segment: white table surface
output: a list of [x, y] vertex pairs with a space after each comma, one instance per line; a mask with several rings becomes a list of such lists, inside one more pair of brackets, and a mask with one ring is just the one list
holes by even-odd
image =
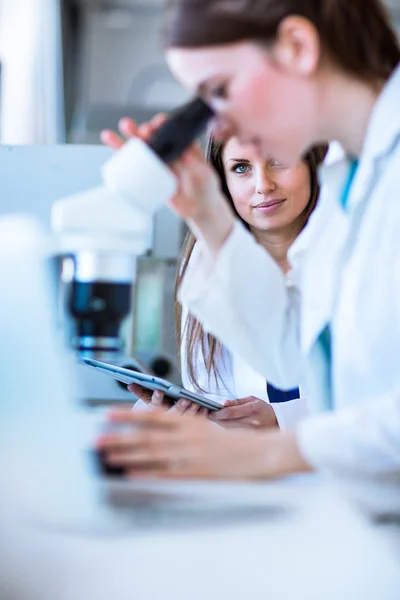
[[173, 600], [228, 599], [235, 600], [259, 599], [340, 600], [394, 600], [400, 598], [400, 546], [400, 527], [392, 527], [390, 537], [383, 533], [385, 529], [372, 524], [329, 484], [299, 480], [267, 484], [147, 483], [108, 486], [107, 490], [126, 504], [137, 505], [123, 528], [108, 528], [101, 522], [96, 533], [67, 532], [32, 522], [10, 508], [2, 511], [0, 595], [3, 600], [125, 600], [154, 599]]

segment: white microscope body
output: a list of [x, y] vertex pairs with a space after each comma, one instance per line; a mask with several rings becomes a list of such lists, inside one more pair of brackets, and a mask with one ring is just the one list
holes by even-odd
[[52, 213], [53, 236], [47, 236], [34, 219], [9, 215], [0, 220], [0, 275], [4, 285], [0, 318], [2, 345], [2, 375], [0, 386], [0, 487], [9, 491], [9, 506], [21, 504], [28, 513], [55, 523], [124, 523], [123, 511], [115, 510], [103, 500], [100, 475], [96, 467], [94, 443], [99, 424], [87, 419], [88, 409], [79, 405], [71, 365], [72, 354], [64, 347], [56, 330], [57, 310], [51, 283], [51, 260], [54, 256], [69, 257], [73, 262], [73, 292], [69, 306], [77, 324], [76, 348], [77, 352], [120, 351], [119, 328], [130, 307], [130, 292], [135, 275], [136, 259], [149, 249], [152, 214], [176, 193], [177, 181], [167, 164], [191, 143], [211, 111], [202, 105], [202, 119], [190, 120], [184, 139], [178, 134], [178, 149], [168, 129], [173, 119], [166, 123], [158, 138], [158, 151], [138, 139], [131, 140], [102, 167], [103, 185], [55, 202]]
[[52, 209], [52, 228], [57, 237], [58, 245], [56, 251], [62, 256], [73, 258], [72, 291], [68, 309], [77, 321], [77, 335], [74, 342], [77, 351], [83, 354], [116, 353], [121, 352], [121, 339], [118, 329], [131, 308], [130, 293], [136, 274], [136, 260], [151, 248], [151, 231], [154, 214], [176, 191], [176, 178], [163, 161], [140, 139], [132, 139], [102, 167], [103, 186], [56, 201]]
[[[0, 218], [0, 275], [5, 284], [2, 294], [0, 319], [3, 345], [0, 391], [0, 480], [6, 504], [27, 517], [57, 527], [112, 528], [126, 526], [124, 512], [111, 507], [103, 496], [103, 488], [97, 468], [93, 443], [100, 430], [100, 421], [94, 412], [80, 404], [74, 379], [74, 354], [64, 346], [56, 327], [57, 311], [52, 264], [54, 255], [73, 257], [75, 267], [74, 278], [86, 285], [98, 280], [111, 287], [123, 285], [128, 294], [134, 278], [136, 259], [148, 249], [153, 212], [175, 192], [176, 180], [171, 171], [140, 140], [132, 140], [103, 166], [103, 186], [57, 201], [53, 212], [54, 236], [49, 236], [35, 218], [15, 215]], [[132, 164], [142, 165], [136, 180], [137, 206], [129, 187], [132, 178]], [[94, 303], [94, 314], [102, 313], [105, 318], [110, 316], [110, 307], [96, 305], [96, 297], [90, 297], [89, 301]], [[117, 339], [110, 339], [118, 349]], [[115, 332], [121, 322], [117, 319]]]
[[73, 258], [73, 276], [68, 310], [75, 319], [78, 331], [73, 345], [81, 354], [116, 353], [121, 351], [120, 336], [120, 324], [130, 311], [130, 294], [136, 271], [136, 258], [143, 255], [150, 247], [151, 224], [154, 213], [172, 197], [177, 187], [176, 178], [167, 165], [180, 156], [204, 128], [212, 115], [211, 109], [199, 99], [195, 99], [171, 116], [151, 137], [146, 144], [138, 138], [130, 140], [102, 168], [103, 186], [88, 191], [56, 202], [52, 211], [52, 226], [60, 241], [59, 254]]

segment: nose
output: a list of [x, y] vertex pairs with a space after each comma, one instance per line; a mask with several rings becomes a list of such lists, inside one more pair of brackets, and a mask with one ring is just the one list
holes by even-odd
[[258, 167], [256, 175], [256, 192], [263, 195], [267, 194], [276, 189], [276, 185], [269, 171], [266, 167]]

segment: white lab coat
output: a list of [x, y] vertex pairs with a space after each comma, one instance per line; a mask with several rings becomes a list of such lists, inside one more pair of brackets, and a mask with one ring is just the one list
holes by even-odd
[[[345, 159], [321, 169], [321, 180], [325, 191], [307, 226], [291, 248], [289, 257], [292, 269], [285, 278], [276, 264], [238, 222], [214, 261], [203, 248], [197, 255], [197, 264], [184, 279], [179, 298], [196, 317], [232, 351], [240, 356], [277, 387], [291, 388], [301, 379], [306, 382], [309, 408], [315, 415], [302, 420], [298, 426], [298, 439], [303, 454], [312, 465], [339, 475], [354, 473], [362, 475], [400, 474], [400, 91], [400, 66], [382, 91], [373, 111], [359, 165], [348, 199], [346, 211], [339, 204], [350, 166]], [[332, 369], [328, 368], [328, 360], [318, 337], [329, 322], [332, 335]]]
[[[265, 378], [251, 367], [237, 355], [233, 355], [224, 347], [218, 360], [219, 372], [221, 376], [217, 382], [213, 376], [209, 377], [203, 358], [200, 352], [195, 353], [195, 369], [197, 381], [204, 392], [200, 392], [190, 381], [187, 365], [185, 335], [180, 348], [181, 362], [181, 375], [183, 386], [188, 390], [201, 394], [205, 397], [222, 403], [226, 400], [254, 396], [269, 403]], [[272, 404], [280, 429], [291, 429], [304, 417], [308, 414], [307, 399], [303, 393], [303, 386], [300, 386], [300, 398], [280, 403]], [[134, 410], [141, 410], [152, 409], [149, 405], [138, 399], [134, 406]], [[196, 244], [188, 268], [188, 273], [196, 260], [197, 246]], [[182, 313], [182, 331], [184, 331], [187, 316], [187, 312], [184, 307]]]
[[[216, 383], [214, 376], [209, 377], [201, 353], [197, 352], [195, 356], [195, 369], [198, 383], [202, 389], [207, 391], [203, 395], [208, 398], [221, 402], [225, 400], [253, 396], [269, 403], [265, 377], [251, 367], [236, 354], [229, 353], [224, 346], [218, 362], [220, 377]], [[304, 417], [308, 414], [307, 399], [304, 395], [303, 386], [300, 386], [300, 398], [280, 403], [271, 403], [280, 429], [291, 429]], [[184, 342], [185, 337], [181, 346], [181, 369], [183, 386], [189, 390], [199, 393], [199, 390], [194, 387], [189, 378], [186, 355], [186, 346]], [[191, 266], [196, 263], [197, 245], [196, 244], [188, 268], [187, 273], [191, 271]], [[187, 311], [183, 308], [182, 332], [186, 321]]]

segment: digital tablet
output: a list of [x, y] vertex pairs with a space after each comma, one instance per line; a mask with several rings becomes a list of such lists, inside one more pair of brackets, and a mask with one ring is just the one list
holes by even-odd
[[115, 379], [128, 385], [133, 383], [141, 386], [146, 389], [153, 391], [158, 390], [162, 391], [168, 399], [175, 403], [179, 399], [186, 399], [210, 410], [218, 410], [224, 407], [223, 405], [213, 400], [208, 399], [196, 393], [187, 390], [164, 379], [149, 374], [131, 370], [91, 358], [81, 358], [79, 362], [89, 367], [95, 368], [100, 372], [110, 375]]

